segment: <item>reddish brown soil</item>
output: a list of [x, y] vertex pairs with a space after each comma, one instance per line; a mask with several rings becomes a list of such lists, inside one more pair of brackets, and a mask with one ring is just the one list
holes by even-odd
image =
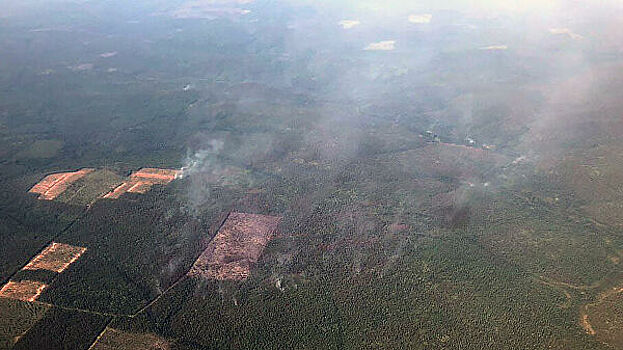
[[138, 171], [133, 173], [130, 177], [131, 179], [147, 181], [151, 180], [152, 182], [159, 183], [168, 183], [172, 181], [179, 176], [180, 172], [179, 170], [169, 169], [143, 168]]
[[127, 191], [127, 192], [136, 193], [146, 193], [152, 187], [153, 183], [144, 181], [138, 181], [132, 185]]
[[170, 343], [165, 339], [155, 334], [149, 333], [132, 333], [114, 329], [112, 328], [107, 328], [100, 338], [94, 343], [90, 349], [97, 350], [116, 350], [121, 349], [144, 350], [167, 350], [171, 349]]
[[110, 192], [103, 196], [103, 198], [114, 199], [119, 198], [122, 194], [127, 192], [134, 193], [146, 193], [155, 184], [168, 184], [180, 175], [180, 170], [168, 169], [147, 168], [143, 168], [131, 174], [127, 181], [126, 181]]
[[39, 199], [42, 200], [52, 200], [59, 196], [62, 193], [74, 182], [95, 170], [95, 169], [86, 168], [75, 172], [69, 172], [53, 174], [47, 176], [41, 181], [32, 187], [28, 192], [40, 194]]
[[189, 272], [189, 276], [198, 276], [210, 279], [223, 280], [244, 280], [249, 276], [252, 265], [257, 262], [269, 240], [273, 237], [281, 218], [272, 216], [232, 212], [228, 217], [222, 227], [206, 249], [197, 260]]
[[117, 199], [118, 198], [130, 188], [131, 188], [133, 184], [128, 182], [125, 182], [120, 185], [110, 192], [104, 195], [103, 198], [113, 199]]
[[16, 282], [10, 281], [6, 284], [0, 289], [0, 297], [20, 300], [24, 301], [31, 302], [35, 301], [47, 286], [45, 283], [36, 281], [23, 280], [23, 281]]
[[68, 267], [80, 257], [87, 249], [82, 247], [73, 246], [71, 245], [53, 242], [38, 255], [31, 260], [23, 269], [26, 270], [47, 270], [59, 273], [63, 272]]

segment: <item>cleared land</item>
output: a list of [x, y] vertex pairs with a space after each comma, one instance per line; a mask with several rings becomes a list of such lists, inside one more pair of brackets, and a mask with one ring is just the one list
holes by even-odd
[[206, 250], [202, 253], [189, 272], [189, 275], [219, 280], [244, 280], [249, 276], [252, 264], [258, 261], [266, 245], [273, 235], [281, 219], [280, 217], [255, 214], [238, 213], [234, 212], [230, 214], [225, 222]]
[[113, 349], [143, 350], [154, 349], [170, 349], [171, 347], [168, 341], [154, 334], [139, 334], [126, 332], [111, 328], [107, 328], [98, 340], [90, 349], [98, 350]]
[[23, 269], [26, 270], [47, 270], [59, 273], [63, 272], [68, 267], [80, 257], [88, 248], [74, 246], [60, 243], [53, 242], [27, 264]]
[[47, 286], [45, 283], [36, 281], [23, 280], [18, 282], [10, 281], [4, 285], [0, 291], [0, 297], [20, 300], [30, 302], [32, 302], [36, 300]]
[[143, 168], [138, 171], [131, 174], [129, 178], [110, 192], [104, 195], [103, 198], [116, 199], [126, 192], [135, 193], [146, 193], [154, 184], [167, 184], [180, 176], [181, 172], [180, 170], [170, 169]]
[[53, 200], [61, 194], [74, 182], [95, 170], [96, 169], [87, 168], [72, 172], [67, 172], [48, 175], [41, 181], [32, 187], [28, 192], [40, 194], [39, 199], [44, 200]]
[[180, 170], [170, 169], [144, 168], [143, 168], [138, 171], [132, 174], [129, 178], [136, 179], [151, 179], [151, 181], [159, 183], [168, 183], [172, 181], [180, 175]]
[[112, 171], [107, 169], [99, 169], [88, 174], [70, 185], [61, 195], [56, 198], [57, 201], [73, 205], [86, 206], [91, 204], [116, 187], [124, 181], [123, 177]]

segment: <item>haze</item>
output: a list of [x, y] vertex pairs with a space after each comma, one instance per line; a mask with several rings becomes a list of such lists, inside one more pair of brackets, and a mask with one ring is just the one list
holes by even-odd
[[143, 0], [135, 1], [5, 0], [0, 8], [0, 349], [623, 349], [623, 186], [623, 1], [537, 1], [219, 0]]

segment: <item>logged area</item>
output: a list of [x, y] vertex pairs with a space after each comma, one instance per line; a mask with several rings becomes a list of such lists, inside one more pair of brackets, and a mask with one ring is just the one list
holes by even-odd
[[40, 253], [25, 265], [23, 269], [28, 270], [40, 270], [38, 269], [49, 270], [58, 273], [62, 272], [80, 257], [87, 249], [82, 247], [77, 247], [65, 244], [53, 242]]
[[178, 178], [181, 174], [181, 170], [147, 168], [143, 168], [138, 171], [132, 173], [128, 179], [108, 193], [103, 196], [103, 198], [116, 199], [126, 192], [135, 193], [145, 193], [150, 190], [151, 187], [156, 184], [165, 185]]
[[232, 212], [228, 216], [223, 225], [209, 244], [207, 249], [201, 254], [188, 273], [191, 276], [220, 280], [245, 280], [249, 275], [253, 264], [257, 262], [266, 245], [273, 235], [281, 218], [272, 216]]
[[41, 282], [24, 280], [24, 281], [15, 282], [11, 281], [7, 282], [0, 290], [0, 297], [14, 299], [31, 302], [35, 301], [40, 295], [47, 286], [47, 285]]
[[60, 173], [48, 175], [41, 181], [31, 188], [28, 192], [39, 194], [39, 199], [44, 200], [52, 200], [60, 195], [73, 183], [93, 171], [95, 169], [81, 169], [81, 170], [73, 172]]
[[0, 8], [0, 350], [164, 349], [168, 350], [395, 349], [438, 350], [602, 350], [623, 349], [623, 31], [623, 5], [620, 1], [360, 0], [132, 0], [2, 0]]

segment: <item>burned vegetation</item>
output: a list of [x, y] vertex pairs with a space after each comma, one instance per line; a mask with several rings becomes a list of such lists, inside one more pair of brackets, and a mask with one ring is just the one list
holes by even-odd
[[223, 225], [209, 244], [205, 251], [201, 254], [188, 273], [190, 276], [209, 279], [224, 280], [244, 280], [249, 276], [253, 264], [257, 262], [267, 243], [274, 235], [281, 218], [272, 216], [232, 212], [227, 217]]
[[545, 13], [536, 10], [521, 18], [431, 9], [419, 14], [397, 4], [334, 9], [324, 2], [268, 1], [220, 1], [56, 2], [10, 0], [0, 10], [0, 114], [0, 349], [514, 349], [610, 349], [623, 347], [623, 237], [622, 175], [621, 62], [615, 22], [596, 21], [603, 13], [620, 14], [619, 9], [584, 14], [577, 22], [561, 5], [555, 18], [568, 20], [564, 28], [543, 28]]

